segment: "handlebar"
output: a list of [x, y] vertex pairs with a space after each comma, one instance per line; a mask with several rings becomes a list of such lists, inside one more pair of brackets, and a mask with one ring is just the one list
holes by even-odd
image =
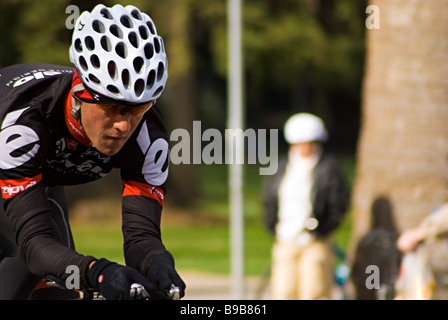
[[180, 300], [180, 288], [172, 284], [170, 289], [167, 293], [170, 299], [173, 300]]
[[[142, 285], [138, 283], [135, 283], [131, 285], [130, 293], [130, 297], [134, 299], [145, 300], [149, 300], [150, 296], [146, 290]], [[167, 290], [167, 294], [170, 300], [180, 300], [180, 288], [176, 286], [172, 283], [171, 286], [169, 290]]]

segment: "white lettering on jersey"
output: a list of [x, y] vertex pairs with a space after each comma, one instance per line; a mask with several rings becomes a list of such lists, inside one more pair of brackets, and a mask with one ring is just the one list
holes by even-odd
[[[35, 131], [26, 126], [14, 124], [24, 111], [26, 111], [29, 107], [26, 108], [11, 112], [7, 114], [2, 124], [0, 134], [0, 147], [2, 151], [0, 154], [0, 168], [6, 170], [20, 166], [28, 161], [36, 155], [40, 147], [38, 143], [39, 138]], [[18, 154], [13, 153], [23, 147], [34, 144], [34, 145], [31, 149], [24, 153]]]
[[146, 123], [142, 125], [142, 127], [137, 138], [137, 141], [142, 151], [145, 155], [145, 159], [144, 164], [142, 169], [143, 173], [145, 179], [148, 184], [157, 186], [161, 185], [166, 181], [168, 174], [168, 168], [163, 169], [163, 167], [166, 162], [168, 155], [169, 146], [166, 140], [161, 138], [157, 139], [153, 142], [151, 142], [148, 130]]
[[27, 185], [23, 186], [25, 185], [10, 186], [12, 185], [2, 187], [2, 194], [11, 197], [37, 184], [38, 183], [34, 180], [32, 181], [30, 181]]
[[74, 71], [70, 70], [55, 70], [51, 69], [47, 70], [43, 69], [39, 69], [37, 70], [33, 70], [19, 76], [15, 77], [10, 81], [6, 84], [6, 86], [10, 86], [17, 87], [29, 82], [29, 81], [34, 80], [39, 80], [44, 78], [47, 76], [51, 76], [58, 75], [63, 73], [71, 73]]

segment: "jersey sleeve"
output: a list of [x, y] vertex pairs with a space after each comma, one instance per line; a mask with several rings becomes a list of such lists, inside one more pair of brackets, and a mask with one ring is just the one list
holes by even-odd
[[0, 144], [1, 148], [0, 157], [0, 186], [3, 199], [11, 199], [38, 184], [42, 179], [42, 174], [41, 169], [44, 163], [44, 155], [48, 149], [49, 134], [45, 129], [45, 125], [40, 111], [41, 107], [39, 103], [35, 101], [29, 100], [21, 96], [10, 97], [9, 101], [14, 107], [8, 107], [2, 104], [0, 114], [2, 121], [0, 127]]
[[165, 129], [161, 121], [159, 113], [153, 108], [143, 120], [133, 137], [134, 138], [123, 151], [121, 166], [121, 173], [123, 184], [123, 199], [122, 203], [124, 250], [126, 264], [131, 266], [146, 274], [151, 261], [154, 256], [166, 251], [161, 238], [160, 225], [162, 210], [164, 203], [166, 189], [165, 185], [168, 175], [169, 152]]
[[[64, 280], [68, 276], [65, 272], [68, 265], [75, 265], [85, 269], [93, 258], [83, 256], [57, 242], [55, 231], [52, 229], [51, 212], [42, 178], [42, 168], [45, 163], [46, 155], [51, 139], [39, 103], [35, 101], [17, 104], [20, 99], [15, 101], [13, 110], [7, 111], [3, 115], [0, 130], [0, 144], [2, 152], [0, 152], [0, 184], [5, 212], [13, 225], [18, 246], [22, 257], [31, 272], [42, 277], [52, 275]], [[83, 276], [81, 280], [86, 285], [86, 280]]]

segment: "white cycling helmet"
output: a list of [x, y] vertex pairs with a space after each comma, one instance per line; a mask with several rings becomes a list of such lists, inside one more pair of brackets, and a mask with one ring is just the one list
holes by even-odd
[[316, 141], [325, 142], [328, 138], [328, 134], [323, 122], [320, 118], [314, 115], [307, 113], [299, 113], [290, 117], [286, 122], [284, 128], [284, 133], [286, 141], [290, 144], [300, 143], [307, 142]]
[[109, 99], [130, 104], [141, 104], [157, 100], [164, 89], [168, 78], [168, 63], [163, 40], [157, 33], [156, 28], [151, 18], [134, 6], [130, 5], [125, 7], [118, 5], [109, 8], [103, 5], [98, 5], [90, 12], [83, 12], [76, 22], [73, 34], [70, 50], [70, 60], [75, 66], [84, 85], [95, 100], [99, 101], [103, 98]]

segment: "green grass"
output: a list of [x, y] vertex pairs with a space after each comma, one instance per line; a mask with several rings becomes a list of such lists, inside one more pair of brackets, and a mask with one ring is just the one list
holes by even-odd
[[[176, 259], [176, 264], [179, 269], [192, 270], [223, 274], [228, 274], [230, 271], [230, 232], [228, 227], [224, 225], [214, 226], [190, 227], [186, 230], [180, 227], [164, 229], [164, 241], [168, 249], [172, 252]], [[252, 225], [245, 228], [244, 244], [245, 262], [245, 272], [249, 275], [259, 275], [268, 267], [270, 260], [271, 239], [262, 229]]]
[[[205, 223], [196, 223], [195, 220], [184, 222], [170, 221], [162, 225], [162, 236], [167, 249], [172, 252], [176, 260], [176, 267], [180, 270], [191, 270], [210, 273], [229, 274], [230, 270], [230, 232], [228, 224], [228, 213], [227, 166], [204, 166], [200, 167], [200, 191], [195, 210], [214, 218], [218, 218]], [[245, 169], [244, 198], [244, 241], [245, 271], [246, 275], [262, 275], [270, 264], [272, 240], [262, 223], [262, 188], [263, 177], [258, 175], [258, 167], [248, 165]], [[76, 247], [80, 253], [92, 255], [96, 257], [104, 257], [120, 263], [124, 262], [122, 247], [122, 238], [120, 221], [103, 223], [97, 222], [79, 222], [72, 224]], [[347, 248], [350, 240], [351, 228], [351, 218], [350, 213], [334, 236], [335, 243], [343, 249]], [[349, 162], [344, 163], [349, 179], [352, 175], [353, 164]]]
[[75, 243], [75, 247], [78, 252], [84, 255], [91, 255], [97, 258], [105, 258], [123, 264], [124, 262], [123, 249], [122, 251], [123, 241], [120, 224], [114, 223], [88, 223], [90, 222], [82, 223], [79, 222], [72, 225], [72, 230]]
[[[186, 226], [165, 227], [162, 232], [164, 243], [168, 250], [175, 256], [176, 266], [179, 270], [191, 270], [211, 273], [226, 274], [230, 273], [230, 232], [228, 226], [224, 224], [195, 226], [193, 223]], [[119, 263], [124, 263], [122, 248], [122, 237], [120, 225], [111, 223], [101, 224], [75, 223], [72, 227], [75, 240], [75, 246], [80, 253], [97, 257], [103, 257]], [[270, 254], [271, 240], [265, 231], [254, 225], [245, 228], [245, 270], [248, 275], [260, 275], [267, 267], [270, 260]]]

